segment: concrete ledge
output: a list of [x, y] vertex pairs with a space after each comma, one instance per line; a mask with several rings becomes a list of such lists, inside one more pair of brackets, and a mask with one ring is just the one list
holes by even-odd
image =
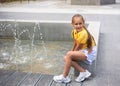
[[43, 40], [49, 41], [60, 40], [72, 40], [71, 35], [72, 25], [71, 27], [70, 21], [42, 21], [30, 20], [32, 21], [28, 20], [0, 20], [0, 32], [1, 30], [0, 37], [3, 38], [14, 38], [15, 36], [14, 32], [15, 33], [20, 36], [18, 37], [21, 39], [31, 39], [29, 38], [33, 37], [33, 33], [34, 35], [34, 39], [39, 40], [42, 36]]
[[[41, 35], [43, 39], [47, 41], [62, 40], [72, 40], [71, 35], [72, 28], [71, 21], [42, 21], [30, 20], [32, 21], [28, 20], [0, 20], [0, 29], [1, 33], [0, 34], [0, 38], [9, 37], [14, 38], [15, 33], [14, 35], [14, 33], [17, 29], [17, 35], [19, 35], [19, 38], [22, 39], [30, 39], [33, 33], [34, 33], [34, 38], [36, 39], [40, 39]], [[91, 21], [87, 21], [86, 23], [86, 27], [88, 27], [88, 29], [95, 28], [94, 25], [97, 25], [97, 22]], [[99, 32], [95, 30], [91, 31], [93, 30], [90, 31], [95, 34], [92, 35], [96, 35], [94, 36], [98, 35], [97, 32]], [[96, 31], [95, 33], [93, 32]], [[95, 39], [97, 39], [96, 37]]]
[[67, 3], [69, 3], [73, 5], [98, 5], [111, 4], [115, 4], [115, 0], [67, 0]]
[[[90, 33], [94, 36], [97, 46], [97, 48], [98, 48], [99, 43], [98, 45], [99, 37], [100, 23], [101, 22], [89, 22], [89, 24], [88, 29]], [[78, 64], [82, 66], [84, 68], [88, 70], [93, 74], [91, 75], [95, 75], [96, 68], [96, 64], [97, 60], [93, 61], [91, 65], [86, 63], [82, 61], [78, 62]], [[74, 75], [77, 76], [79, 75], [79, 71], [75, 69], [74, 71]], [[97, 49], [97, 50], [98, 50], [99, 49]], [[96, 58], [97, 58], [97, 57], [96, 56]]]

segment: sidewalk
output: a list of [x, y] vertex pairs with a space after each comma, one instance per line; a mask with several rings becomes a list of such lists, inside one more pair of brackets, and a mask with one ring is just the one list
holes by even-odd
[[23, 12], [38, 13], [44, 13], [42, 12], [49, 13], [77, 13], [79, 12], [89, 14], [118, 14], [116, 15], [120, 14], [120, 3], [118, 2], [114, 5], [110, 5], [94, 6], [83, 6], [75, 5], [71, 5], [65, 1], [63, 0], [51, 1], [53, 0], [47, 0], [43, 1], [44, 0], [40, 1], [29, 1], [29, 3], [27, 2], [15, 2], [3, 4], [0, 4], [0, 11], [15, 12]]

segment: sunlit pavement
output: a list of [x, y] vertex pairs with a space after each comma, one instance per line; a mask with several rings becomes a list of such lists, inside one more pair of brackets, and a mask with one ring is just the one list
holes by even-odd
[[79, 13], [94, 14], [115, 14], [119, 15], [120, 13], [120, 8], [119, 4], [120, 4], [118, 1], [114, 6], [114, 4], [110, 5], [94, 6], [93, 5], [89, 6], [85, 5], [87, 6], [71, 5], [66, 1], [60, 0], [56, 1], [52, 0], [54, 1], [50, 0], [46, 0], [44, 1], [38, 1], [32, 2], [34, 1], [24, 2], [18, 2], [6, 3], [0, 4], [0, 11], [9, 12], [24, 12], [39, 13], [43, 13], [41, 12], [50, 13]]

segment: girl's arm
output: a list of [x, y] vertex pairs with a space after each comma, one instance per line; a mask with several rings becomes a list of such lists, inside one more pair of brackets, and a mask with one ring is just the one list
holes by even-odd
[[77, 44], [74, 40], [74, 42], [73, 46], [72, 51], [77, 51], [81, 49], [82, 48], [82, 44]]
[[82, 48], [82, 44], [76, 44], [74, 51], [78, 51]]
[[74, 51], [76, 46], [76, 42], [74, 41], [72, 49], [72, 51]]

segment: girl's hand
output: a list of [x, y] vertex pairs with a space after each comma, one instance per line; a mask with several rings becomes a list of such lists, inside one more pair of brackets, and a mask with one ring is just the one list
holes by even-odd
[[74, 51], [78, 51], [82, 48], [82, 44], [76, 44], [76, 46], [74, 50]]

